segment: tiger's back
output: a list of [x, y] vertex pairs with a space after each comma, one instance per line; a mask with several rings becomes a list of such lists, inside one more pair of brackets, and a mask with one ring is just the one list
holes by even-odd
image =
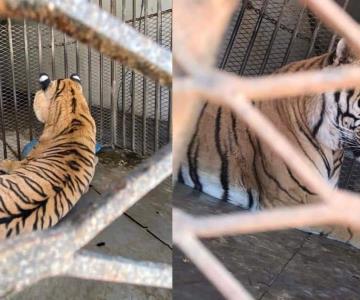
[[61, 79], [51, 82], [43, 83], [43, 89], [36, 94], [34, 104], [34, 109], [38, 119], [44, 122], [44, 129], [37, 145], [23, 161], [1, 161], [0, 169], [8, 174], [0, 175], [0, 238], [9, 237], [17, 234], [50, 227], [56, 224], [76, 203], [87, 190], [95, 171], [95, 149], [96, 127], [83, 94], [78, 75], [72, 75], [71, 79]]
[[[257, 137], [248, 126], [226, 107], [205, 103], [197, 122], [194, 134], [188, 146], [186, 156], [182, 163], [179, 174], [179, 181], [219, 199], [231, 202], [244, 208], [253, 210], [283, 206], [313, 203], [322, 201], [270, 148], [267, 144]], [[259, 101], [253, 103], [277, 128], [309, 161], [324, 179], [333, 187], [337, 186], [345, 149], [350, 150], [359, 160], [360, 152], [360, 88], [346, 89], [288, 99], [279, 99], [272, 101]], [[283, 68], [278, 72], [292, 72], [321, 69], [347, 64], [360, 65], [360, 60], [354, 56], [344, 40], [340, 40], [335, 51], [331, 53], [290, 64]], [[315, 228], [302, 228], [307, 231], [324, 234], [334, 239], [348, 242], [360, 249], [360, 232], [339, 226], [323, 226]]]
[[[317, 198], [301, 181], [267, 145], [253, 133], [251, 129], [231, 111], [225, 107], [208, 103], [204, 106], [198, 121], [197, 127], [189, 145], [186, 158], [181, 166], [180, 177], [186, 184], [217, 198], [228, 201], [247, 209], [257, 209], [261, 207], [268, 207], [314, 202]], [[305, 112], [310, 112], [317, 116], [317, 120], [321, 120], [322, 108], [317, 95], [312, 95], [304, 98], [284, 99], [273, 101], [258, 101], [253, 104], [295, 145], [309, 158], [323, 176], [334, 186], [337, 182], [343, 155], [342, 149], [335, 150], [319, 143], [316, 137], [319, 125], [310, 126]], [[331, 64], [332, 54], [326, 54], [321, 56], [287, 65], [278, 72], [294, 72], [303, 70], [320, 69]]]

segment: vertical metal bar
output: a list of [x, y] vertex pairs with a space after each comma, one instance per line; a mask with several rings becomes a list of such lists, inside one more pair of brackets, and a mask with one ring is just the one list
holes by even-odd
[[[90, 112], [92, 111], [92, 84], [91, 80], [92, 76], [92, 54], [91, 47], [88, 46], [88, 100]], [[88, 1], [91, 3], [91, 0]]]
[[76, 73], [79, 74], [80, 74], [80, 64], [79, 49], [79, 44], [78, 40], [75, 41], [76, 53]]
[[28, 110], [29, 116], [28, 120], [29, 124], [28, 123], [29, 131], [29, 140], [32, 140], [33, 136], [32, 121], [32, 105], [30, 87], [30, 75], [29, 54], [28, 40], [27, 27], [27, 22], [28, 21], [24, 20], [23, 28], [24, 38], [25, 63], [26, 73], [27, 90], [28, 106]]
[[[329, 45], [328, 52], [331, 52], [333, 49], [335, 45], [335, 43], [337, 36], [336, 34], [333, 34], [332, 38]], [[349, 0], [345, 0], [343, 5], [343, 9], [346, 10], [349, 3]]]
[[321, 22], [319, 21], [317, 21], [317, 24], [314, 30], [310, 43], [306, 56], [306, 58], [309, 58], [314, 48], [315, 42], [318, 35], [319, 31], [321, 27]]
[[55, 71], [55, 42], [54, 29], [55, 28], [51, 27], [51, 50], [52, 66], [52, 79], [55, 79], [56, 76]]
[[272, 34], [272, 36], [267, 49], [261, 66], [258, 74], [261, 75], [263, 74], [266, 66], [268, 62], [270, 56], [271, 50], [275, 41], [277, 34], [281, 24], [281, 22], [285, 8], [288, 3], [289, 0], [285, 0], [281, 8], [280, 14], [278, 19], [276, 23], [276, 26]]
[[[131, 150], [134, 151], [135, 149], [135, 72], [131, 70]], [[136, 0], [132, 0], [132, 24], [135, 29], [136, 17]]]
[[[100, 53], [100, 132], [100, 140], [102, 144], [103, 142], [103, 105], [104, 91], [103, 86], [104, 88], [103, 75], [103, 55], [104, 54]], [[99, 5], [101, 9], [102, 7], [102, 0], [99, 0]]]
[[[147, 79], [144, 75], [143, 78], [143, 118], [142, 122], [143, 124], [142, 133], [143, 131], [142, 141], [143, 145], [142, 154], [144, 155], [146, 154], [147, 138], [146, 140], [147, 134], [146, 136], [147, 126], [146, 127], [147, 119]], [[147, 36], [148, 34], [148, 23], [147, 25], [148, 19], [148, 0], [143, 0], [144, 2], [144, 35]]]
[[0, 105], [1, 123], [2, 140], [3, 146], [3, 155], [4, 159], [7, 159], [7, 149], [6, 144], [7, 146], [6, 137], [5, 125], [4, 112], [3, 98], [2, 89], [2, 82], [1, 84], [2, 78], [1, 80], [2, 75], [0, 72]]
[[251, 51], [253, 48], [257, 35], [261, 25], [262, 21], [264, 17], [265, 11], [269, 2], [269, 0], [265, 0], [263, 3], [263, 4], [260, 11], [259, 16], [254, 29], [250, 40], [247, 48], [245, 54], [241, 67], [238, 73], [241, 75], [243, 75], [249, 58], [250, 56]]
[[[117, 125], [117, 105], [115, 101], [116, 83], [116, 63], [112, 58], [111, 63], [111, 97], [112, 117], [112, 128], [111, 132], [112, 140], [112, 146], [114, 149], [117, 143], [117, 136], [116, 131], [118, 126]], [[111, 0], [111, 12], [115, 17], [116, 15], [116, 0]]]
[[[126, 104], [125, 100], [125, 96], [126, 74], [126, 70], [124, 65], [122, 65], [122, 111], [122, 145], [125, 150], [126, 146], [126, 115], [125, 111], [126, 109], [125, 104]], [[121, 17], [123, 22], [127, 21], [125, 19], [126, 0], [122, 0], [122, 15]]]
[[287, 49], [281, 66], [283, 66], [286, 64], [287, 64], [290, 54], [292, 46], [297, 36], [304, 13], [306, 9], [307, 8], [303, 7], [299, 15], [296, 26], [294, 30], [290, 41]]
[[168, 108], [168, 133], [167, 140], [169, 141], [171, 140], [172, 124], [172, 91], [171, 87], [169, 87], [168, 96], [169, 101], [168, 104], [169, 105]]
[[[167, 137], [169, 143], [171, 141], [172, 125], [172, 90], [171, 85], [168, 90], [168, 100], [169, 98], [168, 105], [168, 126], [168, 135]], [[170, 29], [170, 49], [172, 49], [172, 27]], [[171, 23], [170, 21], [170, 26], [172, 26], [172, 21]]]
[[[159, 83], [160, 82], [156, 82], [155, 97], [155, 135], [154, 133], [155, 138], [154, 143], [154, 147], [155, 151], [157, 151], [159, 147], [159, 127], [160, 111], [161, 91]], [[162, 5], [161, 0], [157, 0], [157, 31], [156, 36], [157, 42], [159, 45], [162, 41], [161, 30], [162, 32]]]
[[91, 79], [92, 73], [92, 69], [91, 65], [92, 65], [91, 47], [88, 47], [88, 101], [90, 110], [91, 112], [92, 106], [92, 84]]
[[223, 69], [225, 68], [227, 62], [232, 49], [237, 35], [239, 29], [241, 25], [246, 8], [248, 4], [248, 0], [244, 0], [242, 4], [242, 6], [238, 16], [233, 30], [232, 31], [230, 39], [227, 46], [222, 60], [220, 64], [220, 68]]
[[40, 72], [44, 71], [43, 70], [42, 59], [42, 38], [40, 24], [39, 22], [37, 26], [38, 43], [38, 59]]
[[64, 39], [64, 62], [65, 76], [66, 78], [69, 77], [68, 67], [68, 63], [67, 46], [67, 35], [65, 34], [63, 35]]
[[12, 30], [12, 26], [11, 19], [8, 19], [8, 31], [9, 47], [10, 53], [11, 71], [13, 90], [14, 111], [15, 115], [14, 117], [15, 123], [16, 138], [17, 144], [17, 153], [18, 159], [21, 159], [21, 152], [20, 139], [18, 123], [18, 118], [17, 101], [16, 88], [14, 60], [14, 51], [13, 47]]

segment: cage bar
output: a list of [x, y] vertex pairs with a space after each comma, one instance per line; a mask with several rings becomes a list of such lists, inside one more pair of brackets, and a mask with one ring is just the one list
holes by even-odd
[[[136, 92], [128, 96], [129, 87], [126, 83], [132, 80], [127, 75], [135, 69], [148, 77], [144, 80], [149, 83], [157, 81], [168, 86], [171, 82], [171, 52], [131, 28], [128, 24], [133, 22], [133, 28], [143, 20], [147, 28], [144, 33], [151, 34], [156, 14], [148, 14], [148, 2], [143, 16], [136, 16], [127, 21], [125, 11], [128, 1], [122, 0], [122, 22], [116, 18], [117, 9], [115, 0], [110, 1], [111, 15], [86, 1], [77, 1], [68, 6], [65, 2], [52, 0], [38, 1], [23, 0], [17, 1], [0, 0], [0, 12], [3, 17], [26, 19], [16, 26], [21, 29], [21, 39], [11, 31], [11, 20], [8, 21], [8, 38], [3, 41], [9, 44], [10, 65], [13, 75], [9, 82], [5, 81], [3, 71], [0, 75], [0, 125], [4, 159], [8, 156], [9, 147], [6, 134], [3, 87], [10, 88], [15, 97], [21, 98], [22, 85], [16, 79], [22, 69], [26, 75], [25, 84], [26, 105], [30, 108], [31, 98], [38, 88], [36, 84], [39, 71], [50, 70], [54, 79], [62, 74], [66, 76], [76, 68], [77, 73], [84, 71], [83, 88], [88, 96], [89, 106], [97, 122], [102, 144], [114, 148], [122, 145], [124, 149], [130, 150], [128, 139], [135, 145], [134, 150], [143, 151], [137, 147], [143, 136], [135, 131], [131, 137], [125, 129], [130, 127], [126, 117], [133, 115], [134, 124], [137, 117], [149, 123], [154, 120], [145, 111], [145, 117], [135, 109], [129, 113], [125, 104], [137, 99], [139, 92], [136, 82], [131, 88]], [[99, 256], [93, 253], [85, 252], [79, 249], [84, 245], [157, 185], [171, 175], [172, 167], [171, 147], [168, 145], [156, 153], [148, 147], [143, 155], [152, 157], [130, 173], [123, 181], [113, 183], [109, 189], [108, 198], [91, 207], [87, 207], [86, 211], [53, 229], [26, 235], [0, 243], [1, 273], [9, 275], [0, 279], [0, 297], [7, 296], [19, 291], [48, 276], [66, 276], [145, 285], [166, 288], [171, 288], [171, 266], [157, 263], [132, 261], [121, 257]], [[26, 55], [23, 67], [16, 56], [18, 49], [11, 42], [13, 37], [24, 42]], [[146, 106], [155, 97], [148, 91], [150, 87], [146, 86], [143, 91], [146, 96], [142, 104]], [[27, 121], [20, 110], [15, 110], [17, 106], [15, 101], [14, 114]], [[30, 121], [36, 138], [39, 125]], [[17, 132], [28, 129], [27, 122], [20, 122], [22, 127]], [[116, 62], [122, 62], [121, 73], [116, 68]], [[48, 26], [33, 23], [32, 21], [45, 21]], [[17, 138], [18, 150], [20, 154], [20, 139]], [[99, 115], [102, 115], [102, 123], [99, 127]], [[100, 88], [95, 83], [98, 77], [100, 81]], [[146, 138], [149, 144], [152, 137], [147, 135]], [[15, 265], [19, 267], [15, 273], [12, 268]], [[164, 121], [169, 123], [170, 116]], [[94, 18], [89, 21], [89, 14]], [[106, 59], [107, 54], [112, 61]], [[90, 35], [93, 39], [86, 39]], [[24, 247], [26, 243], [30, 248]]]
[[259, 16], [254, 29], [250, 40], [247, 48], [245, 54], [241, 67], [238, 73], [241, 75], [243, 75], [248, 61], [249, 57], [254, 45], [255, 40], [261, 24], [264, 17], [265, 11], [268, 5], [269, 1], [270, 0], [265, 0], [262, 5], [259, 15]]
[[282, 18], [284, 13], [285, 8], [289, 0], [284, 0], [283, 7], [282, 5], [281, 11], [276, 23], [276, 26], [273, 32], [268, 46], [266, 51], [265, 56], [259, 71], [259, 75], [263, 74], [266, 66], [268, 62], [273, 45], [277, 36], [281, 23]]
[[[116, 144], [117, 146], [117, 135], [116, 131], [118, 127], [117, 116], [118, 112], [117, 107], [117, 101], [115, 101], [116, 87], [116, 63], [112, 58], [111, 63], [111, 71], [110, 69], [111, 77], [110, 79], [111, 83], [111, 94], [110, 103], [112, 111], [112, 115], [111, 117], [112, 121], [111, 132], [112, 139], [111, 144], [114, 149]], [[116, 18], [116, 1], [111, 1], [111, 14], [115, 16]], [[77, 48], [77, 52], [78, 54], [78, 50]], [[78, 57], [77, 60], [78, 62]]]
[[28, 120], [29, 136], [29, 140], [32, 140], [33, 136], [33, 130], [32, 107], [32, 103], [30, 87], [30, 79], [29, 60], [29, 56], [28, 54], [29, 50], [28, 43], [27, 22], [25, 19], [23, 24], [24, 38], [24, 45], [26, 73], [27, 96], [28, 100], [28, 113], [29, 115]]
[[15, 115], [14, 118], [15, 122], [16, 140], [16, 148], [17, 146], [16, 152], [17, 150], [16, 155], [19, 160], [20, 158], [21, 149], [20, 140], [19, 130], [18, 117], [18, 107], [16, 89], [16, 83], [14, 65], [14, 52], [13, 45], [12, 28], [12, 24], [11, 19], [8, 19], [8, 31], [9, 47], [10, 57], [11, 69], [12, 87], [13, 95], [14, 107], [14, 111]]
[[[2, 134], [1, 138], [3, 146], [3, 153], [4, 159], [7, 159], [7, 143], [6, 136], [5, 123], [3, 122], [1, 122], [1, 130]], [[2, 73], [1, 71], [0, 73], [0, 112], [1, 120], [4, 120], [4, 107], [3, 100], [2, 85], [1, 81]]]
[[[253, 129], [256, 135], [265, 141], [309, 187], [324, 199], [321, 203], [296, 207], [280, 208], [264, 211], [255, 214], [247, 212], [226, 215], [201, 217], [189, 215], [174, 209], [173, 218], [174, 242], [227, 299], [252, 299], [251, 295], [244, 289], [240, 283], [236, 284], [232, 276], [226, 276], [224, 270], [215, 257], [211, 257], [197, 239], [203, 237], [218, 237], [226, 235], [235, 235], [323, 224], [341, 224], [356, 229], [360, 229], [360, 222], [358, 216], [360, 209], [359, 195], [339, 190], [335, 191], [318, 175], [317, 171], [308, 169], [311, 165], [301, 153], [252, 105], [250, 101], [265, 101], [278, 98], [325, 92], [360, 85], [360, 66], [347, 66], [319, 71], [279, 74], [257, 78], [238, 77], [210, 67], [212, 61], [208, 54], [214, 52], [217, 40], [213, 41], [211, 50], [197, 43], [194, 37], [201, 32], [203, 38], [202, 43], [210, 43], [210, 36], [218, 37], [226, 25], [222, 16], [226, 15], [226, 10], [233, 11], [234, 7], [224, 5], [223, 1], [212, 1], [196, 2], [184, 0], [178, 3], [178, 20], [187, 20], [179, 27], [175, 27], [175, 43], [181, 45], [181, 52], [175, 51], [175, 60], [178, 64], [177, 74], [182, 74], [174, 78], [174, 87], [175, 105], [187, 98], [194, 106], [204, 99], [211, 103], [228, 107]], [[301, 0], [301, 4], [307, 5], [324, 24], [341, 33], [360, 55], [359, 26], [331, 0]], [[290, 38], [282, 64], [290, 60], [290, 52], [295, 44], [295, 40], [300, 37], [299, 31], [306, 7], [301, 7], [296, 24]], [[175, 146], [174, 161], [178, 164], [186, 148], [188, 139], [182, 136], [183, 148]], [[176, 132], [183, 132], [183, 128], [188, 129], [188, 124], [180, 122], [181, 118], [177, 118], [183, 111], [175, 111], [174, 117]], [[310, 36], [300, 35], [313, 47], [313, 42], [320, 33], [315, 27]], [[212, 29], [200, 25], [206, 24], [208, 13], [221, 10], [221, 14], [214, 14]], [[189, 7], [199, 12], [196, 20], [191, 19], [187, 13]], [[231, 50], [226, 50], [221, 65], [224, 69]], [[278, 19], [274, 30], [287, 29]], [[224, 286], [231, 287], [234, 292], [230, 293]], [[269, 45], [274, 44], [274, 31]], [[215, 272], [223, 274], [225, 276], [214, 276]], [[260, 69], [264, 70], [267, 63], [263, 63]], [[349, 206], [345, 209], [343, 205], [345, 200]], [[183, 32], [192, 33], [183, 36]], [[187, 130], [189, 136], [193, 130]], [[235, 25], [242, 22], [237, 21]], [[308, 53], [308, 48], [304, 55]]]

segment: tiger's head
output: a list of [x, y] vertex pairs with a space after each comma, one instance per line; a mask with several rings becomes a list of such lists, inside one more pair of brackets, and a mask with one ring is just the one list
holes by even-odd
[[[360, 157], [360, 87], [349, 89], [343, 89], [322, 93], [317, 100], [319, 104], [313, 113], [313, 118], [311, 127], [314, 135], [323, 144], [334, 150], [341, 149], [351, 149], [355, 156]], [[350, 48], [343, 38], [338, 43], [336, 49], [328, 55], [328, 67], [335, 67], [346, 64], [360, 65], [360, 61], [352, 52]]]
[[51, 81], [49, 76], [45, 73], [41, 73], [39, 77], [40, 90], [36, 92], [34, 100], [33, 107], [36, 116], [39, 121], [45, 124], [53, 124], [59, 121], [66, 121], [70, 114], [75, 112], [76, 107], [87, 108], [87, 103], [83, 94], [80, 78], [78, 74], [72, 74], [69, 78], [63, 79], [59, 79]]

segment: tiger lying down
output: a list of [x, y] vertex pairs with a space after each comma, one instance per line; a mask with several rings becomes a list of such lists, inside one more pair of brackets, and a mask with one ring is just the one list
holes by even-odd
[[42, 89], [35, 94], [34, 109], [37, 119], [44, 123], [44, 129], [38, 144], [29, 154], [26, 158], [21, 161], [4, 160], [0, 162], [0, 169], [1, 173], [0, 180], [0, 238], [10, 237], [18, 234], [51, 227], [64, 217], [79, 199], [87, 190], [94, 174], [96, 162], [95, 149], [96, 127], [83, 94], [79, 76], [75, 73], [67, 79], [61, 79], [50, 81], [49, 76], [41, 73], [39, 80]]
[[[227, 108], [207, 103], [202, 110], [196, 126], [195, 132], [188, 146], [187, 153], [179, 172], [179, 181], [217, 198], [251, 210], [311, 203], [321, 200], [302, 182], [282, 160], [238, 118]], [[337, 186], [345, 149], [353, 150], [356, 157], [360, 155], [360, 88], [330, 92], [324, 94], [295, 98], [290, 100], [282, 99], [275, 101], [258, 101], [254, 105], [271, 120], [282, 133], [294, 145], [308, 158], [325, 180], [333, 187]], [[332, 53], [289, 64], [278, 71], [281, 72], [291, 72], [321, 69], [348, 63], [360, 64], [351, 53], [344, 40], [340, 40], [336, 50]], [[337, 226], [324, 226], [320, 228], [304, 229], [307, 231], [324, 234], [331, 238], [360, 247], [360, 232], [354, 232], [349, 228], [341, 228]]]

